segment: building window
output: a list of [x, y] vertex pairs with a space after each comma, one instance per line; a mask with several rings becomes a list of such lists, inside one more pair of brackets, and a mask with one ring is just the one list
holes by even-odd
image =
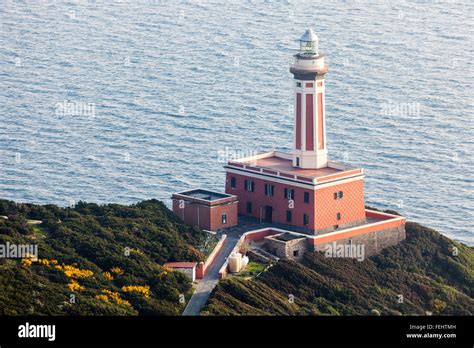
[[228, 214], [224, 213], [222, 215], [222, 224], [227, 224], [227, 215]]
[[310, 199], [310, 195], [309, 192], [304, 192], [304, 201], [305, 203], [309, 203]]
[[300, 159], [298, 156], [296, 159], [296, 167], [300, 167]]
[[308, 88], [312, 88], [314, 86], [313, 83], [306, 83], [306, 87]]
[[274, 194], [274, 186], [270, 184], [265, 184], [265, 195], [269, 196], [273, 196]]
[[337, 215], [337, 220], [341, 220], [341, 213], [338, 212]]
[[293, 256], [296, 257], [300, 256], [299, 255], [299, 250], [294, 250], [293, 252]]
[[302, 86], [301, 82], [296, 82], [296, 87], [301, 87]]
[[334, 195], [334, 199], [342, 199], [343, 197], [343, 191], [337, 191], [339, 192], [335, 192]]
[[292, 211], [286, 211], [286, 220], [287, 222], [291, 222], [292, 220]]
[[247, 213], [250, 214], [252, 213], [252, 202], [247, 202], [246, 209]]
[[295, 193], [294, 189], [290, 189], [286, 188], [284, 190], [284, 198], [290, 200], [294, 200], [295, 198]]
[[255, 188], [255, 184], [254, 181], [250, 180], [245, 180], [245, 189], [250, 192], [254, 192]]
[[304, 225], [308, 225], [309, 223], [309, 218], [307, 214], [304, 214], [303, 217], [303, 221]]
[[235, 177], [231, 177], [231, 181], [230, 185], [232, 189], [236, 188], [236, 179]]

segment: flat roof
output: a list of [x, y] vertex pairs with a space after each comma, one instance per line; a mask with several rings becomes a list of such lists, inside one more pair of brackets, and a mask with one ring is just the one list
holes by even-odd
[[306, 169], [294, 167], [291, 154], [278, 151], [272, 151], [257, 155], [229, 161], [226, 167], [230, 169], [244, 170], [250, 172], [258, 172], [265, 175], [272, 175], [278, 177], [289, 178], [296, 181], [309, 182], [315, 184], [343, 178], [356, 175], [363, 175], [363, 169], [344, 164], [333, 161], [329, 161], [326, 167], [315, 169]]
[[290, 241], [292, 240], [306, 238], [305, 236], [291, 234], [289, 233], [283, 233], [283, 234], [271, 236], [268, 238], [271, 238], [286, 242], [286, 241]]
[[196, 266], [197, 262], [170, 262], [164, 264], [164, 267], [175, 268], [193, 268]]
[[233, 196], [224, 193], [220, 193], [212, 191], [201, 189], [195, 189], [189, 191], [181, 192], [178, 194], [182, 195], [208, 201], [212, 201], [224, 198], [232, 197]]
[[314, 177], [320, 177], [340, 172], [344, 171], [343, 170], [331, 167], [328, 167], [316, 169], [305, 169], [293, 167], [292, 160], [280, 157], [274, 156], [253, 160], [245, 161], [240, 162], [248, 164], [275, 170], [288, 172], [299, 175]]

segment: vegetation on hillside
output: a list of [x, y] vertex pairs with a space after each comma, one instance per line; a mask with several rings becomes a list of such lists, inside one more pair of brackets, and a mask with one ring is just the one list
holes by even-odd
[[406, 226], [407, 240], [398, 245], [385, 249], [381, 253], [362, 262], [350, 259], [335, 259], [325, 258], [323, 253], [307, 253], [301, 263], [290, 261], [280, 261], [258, 277], [250, 280], [234, 277], [220, 282], [213, 292], [207, 305], [200, 313], [210, 315], [408, 315], [412, 314], [417, 315], [474, 315], [473, 289], [474, 281], [474, 248], [452, 241], [433, 230], [409, 221]]
[[[22, 259], [0, 259], [0, 315], [180, 315], [184, 306], [180, 300], [180, 295], [190, 296], [191, 287], [190, 280], [183, 274], [161, 267], [167, 261], [202, 261], [207, 253], [206, 247], [216, 242], [209, 239], [209, 235], [199, 230], [182, 224], [164, 204], [156, 200], [145, 201], [129, 206], [114, 204], [102, 205], [80, 202], [73, 208], [62, 208], [52, 205], [18, 204], [0, 199], [0, 244], [38, 244], [38, 260]], [[33, 225], [27, 220], [42, 220], [41, 224]]]
[[[166, 261], [201, 261], [216, 242], [215, 238], [198, 229], [183, 225], [160, 201], [151, 200], [128, 206], [114, 204], [102, 205], [80, 202], [73, 208], [62, 208], [52, 205], [19, 204], [9, 201], [0, 200], [0, 245], [13, 244], [38, 244], [38, 260], [0, 258], [0, 315], [180, 315], [184, 307], [182, 295], [189, 298], [191, 291], [190, 281], [184, 274], [161, 267]], [[474, 255], [473, 248], [453, 241], [435, 231], [414, 223], [407, 223], [407, 240], [361, 262], [348, 259], [328, 259], [321, 253], [308, 253], [301, 262], [281, 261], [269, 268], [257, 263], [250, 263], [246, 274], [225, 280], [218, 284], [202, 314], [211, 315], [365, 315], [452, 314], [473, 315]]]

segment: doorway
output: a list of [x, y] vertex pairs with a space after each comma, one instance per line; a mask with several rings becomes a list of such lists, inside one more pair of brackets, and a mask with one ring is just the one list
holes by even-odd
[[272, 222], [273, 208], [270, 206], [265, 206], [264, 217], [264, 222], [270, 223]]

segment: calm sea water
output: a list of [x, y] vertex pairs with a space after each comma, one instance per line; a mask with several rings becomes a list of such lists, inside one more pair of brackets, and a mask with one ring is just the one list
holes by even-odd
[[391, 4], [387, 1], [304, 2], [248, 1], [133, 1], [4, 1], [1, 12], [0, 73], [0, 197], [17, 201], [68, 205], [78, 200], [127, 203], [152, 198], [168, 201], [172, 192], [196, 187], [223, 190], [224, 182], [223, 159], [228, 156], [278, 149], [290, 150], [292, 138], [292, 76], [288, 70], [289, 61], [298, 44], [297, 39], [309, 25], [316, 30], [330, 66], [326, 89], [328, 145], [330, 158], [363, 167], [366, 171], [366, 200], [369, 205], [396, 210], [413, 220], [437, 229], [450, 237], [474, 245], [473, 220], [473, 38], [472, 4], [448, 1]]

